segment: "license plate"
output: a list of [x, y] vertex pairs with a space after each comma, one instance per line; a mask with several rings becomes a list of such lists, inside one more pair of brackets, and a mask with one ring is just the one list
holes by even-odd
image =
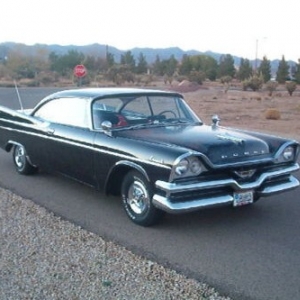
[[241, 206], [253, 203], [253, 193], [252, 191], [248, 191], [246, 192], [234, 193], [233, 205], [234, 207]]

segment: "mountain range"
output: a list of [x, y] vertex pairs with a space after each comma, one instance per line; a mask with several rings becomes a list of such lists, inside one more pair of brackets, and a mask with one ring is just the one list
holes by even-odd
[[[122, 54], [123, 54], [130, 50], [136, 61], [141, 52], [145, 57], [147, 62], [150, 64], [154, 62], [157, 56], [162, 60], [168, 59], [173, 55], [176, 60], [180, 61], [184, 55], [208, 55], [219, 61], [221, 56], [229, 53], [218, 53], [210, 51], [203, 52], [195, 50], [184, 51], [178, 47], [162, 48], [134, 48], [126, 50], [121, 50], [109, 45], [97, 44], [98, 43], [83, 46], [71, 45], [64, 46], [55, 44], [51, 45], [42, 44], [28, 45], [12, 42], [6, 42], [4, 43], [0, 43], [0, 61], [5, 59], [8, 55], [9, 51], [13, 50], [18, 51], [26, 55], [35, 55], [42, 49], [49, 53], [54, 52], [58, 55], [62, 55], [66, 54], [71, 50], [76, 50], [86, 55], [93, 55], [101, 57], [105, 57], [107, 52], [111, 53], [114, 57], [115, 61], [119, 62]], [[277, 70], [280, 59], [271, 60], [271, 67], [272, 71]], [[235, 65], [239, 66], [242, 57], [234, 56], [232, 55]], [[257, 61], [253, 60], [249, 60], [252, 66], [260, 64], [261, 60], [257, 58]], [[294, 66], [297, 63], [293, 61], [286, 61], [290, 66]]]

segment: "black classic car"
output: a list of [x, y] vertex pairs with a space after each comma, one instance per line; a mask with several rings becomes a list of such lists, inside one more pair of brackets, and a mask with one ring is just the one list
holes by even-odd
[[144, 226], [150, 226], [157, 222], [165, 213], [181, 213], [224, 205], [237, 207], [255, 202], [260, 198], [299, 187], [299, 181], [291, 174], [299, 169], [297, 159], [299, 152], [299, 145], [296, 141], [259, 133], [226, 128], [219, 125], [219, 118], [214, 115], [211, 125], [204, 125], [183, 99], [182, 95], [176, 92], [128, 88], [96, 88], [68, 90], [55, 93], [45, 98], [34, 109], [17, 111], [0, 106], [0, 146], [7, 152], [11, 151], [16, 169], [20, 174], [32, 174], [40, 168], [48, 171], [60, 173], [113, 195], [120, 195], [127, 215], [135, 223]]

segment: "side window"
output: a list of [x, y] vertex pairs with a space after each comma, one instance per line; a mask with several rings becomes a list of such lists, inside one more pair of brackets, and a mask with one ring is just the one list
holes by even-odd
[[113, 127], [115, 127], [126, 126], [127, 124], [124, 118], [118, 113], [117, 113], [119, 109], [122, 105], [122, 100], [118, 98], [103, 98], [105, 99], [101, 99], [94, 102], [92, 108], [93, 126], [96, 130], [101, 128], [101, 123], [104, 121], [109, 121], [111, 122]]
[[54, 99], [44, 104], [40, 109], [36, 111], [34, 115], [39, 118], [46, 120], [53, 123], [57, 123], [65, 125], [75, 126], [82, 127], [88, 127], [89, 122], [87, 104], [87, 99], [79, 98], [61, 98], [57, 99]]

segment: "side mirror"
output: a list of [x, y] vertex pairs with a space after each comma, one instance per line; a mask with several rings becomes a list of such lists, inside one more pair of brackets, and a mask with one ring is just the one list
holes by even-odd
[[111, 133], [112, 123], [109, 121], [106, 120], [102, 122], [101, 125], [102, 130], [103, 128], [104, 133], [110, 136], [112, 135]]

